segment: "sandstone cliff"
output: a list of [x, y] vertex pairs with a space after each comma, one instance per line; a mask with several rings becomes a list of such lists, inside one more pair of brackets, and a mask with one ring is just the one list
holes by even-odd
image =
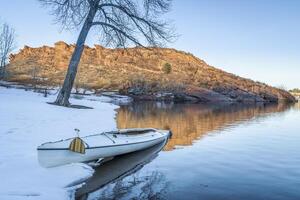
[[[163, 48], [143, 49], [139, 48], [119, 49], [109, 49], [96, 45], [95, 48], [85, 47], [83, 55], [81, 60], [77, 79], [75, 85], [76, 87], [100, 90], [116, 90], [139, 98], [150, 99], [169, 99], [199, 101], [205, 102], [210, 101], [266, 102], [289, 101], [295, 101], [294, 97], [287, 92], [273, 87], [228, 73], [208, 65], [202, 60], [188, 53], [171, 49]], [[57, 85], [62, 83], [68, 64], [71, 55], [74, 49], [74, 45], [69, 45], [63, 42], [57, 42], [54, 47], [45, 46], [38, 48], [33, 48], [26, 46], [17, 54], [11, 55], [8, 69], [9, 75], [9, 80], [27, 83], [37, 82], [40, 84]]]

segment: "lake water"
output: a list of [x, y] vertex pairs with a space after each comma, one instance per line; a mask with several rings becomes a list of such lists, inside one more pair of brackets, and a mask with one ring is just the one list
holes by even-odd
[[277, 105], [267, 105], [245, 106], [240, 105], [220, 106], [189, 104], [140, 103], [125, 106], [121, 106], [116, 117], [117, 128], [146, 127], [152, 127], [172, 130], [173, 135], [166, 145], [160, 144], [149, 149], [135, 153], [124, 155], [107, 162], [98, 168], [93, 178], [82, 188], [77, 191], [77, 198], [94, 200], [99, 199], [211, 199], [215, 200], [222, 199], [257, 199], [300, 199], [300, 104], [292, 105], [281, 104]]

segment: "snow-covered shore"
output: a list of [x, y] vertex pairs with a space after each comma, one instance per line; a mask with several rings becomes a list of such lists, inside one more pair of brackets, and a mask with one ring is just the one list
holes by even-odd
[[46, 103], [54, 100], [55, 96], [51, 95], [46, 98], [41, 94], [36, 93], [24, 90], [0, 87], [0, 175], [1, 179], [0, 196], [0, 200], [13, 199], [73, 199], [73, 185], [89, 177], [93, 174], [93, 169], [84, 164], [73, 164], [47, 169], [40, 166], [38, 162], [36, 147], [42, 143], [75, 136], [74, 128], [78, 128], [81, 130], [80, 135], [82, 136], [109, 130], [116, 129], [115, 118], [116, 110], [117, 106], [110, 103], [106, 103], [82, 99], [71, 99], [71, 103], [92, 107], [95, 109], [73, 109], [50, 105]]

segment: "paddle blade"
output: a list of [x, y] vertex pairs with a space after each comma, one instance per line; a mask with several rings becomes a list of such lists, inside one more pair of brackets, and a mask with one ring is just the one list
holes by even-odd
[[73, 139], [70, 144], [69, 149], [71, 151], [78, 153], [85, 154], [85, 147], [84, 143], [82, 139], [78, 137], [77, 137]]

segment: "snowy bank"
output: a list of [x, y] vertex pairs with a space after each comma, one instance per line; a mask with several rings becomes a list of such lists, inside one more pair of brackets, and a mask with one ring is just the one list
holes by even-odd
[[52, 168], [43, 168], [38, 163], [36, 147], [45, 142], [58, 140], [75, 136], [74, 128], [81, 129], [80, 136], [116, 129], [115, 119], [115, 109], [118, 107], [112, 104], [82, 99], [71, 99], [71, 103], [92, 107], [95, 109], [73, 109], [50, 105], [45, 102], [54, 101], [55, 96], [51, 95], [46, 98], [41, 94], [15, 89], [7, 89], [0, 86], [0, 147], [1, 151], [0, 160], [0, 175], [2, 182], [0, 189], [0, 199], [73, 199], [73, 190], [72, 186], [91, 176], [94, 170], [84, 164], [73, 164]]

